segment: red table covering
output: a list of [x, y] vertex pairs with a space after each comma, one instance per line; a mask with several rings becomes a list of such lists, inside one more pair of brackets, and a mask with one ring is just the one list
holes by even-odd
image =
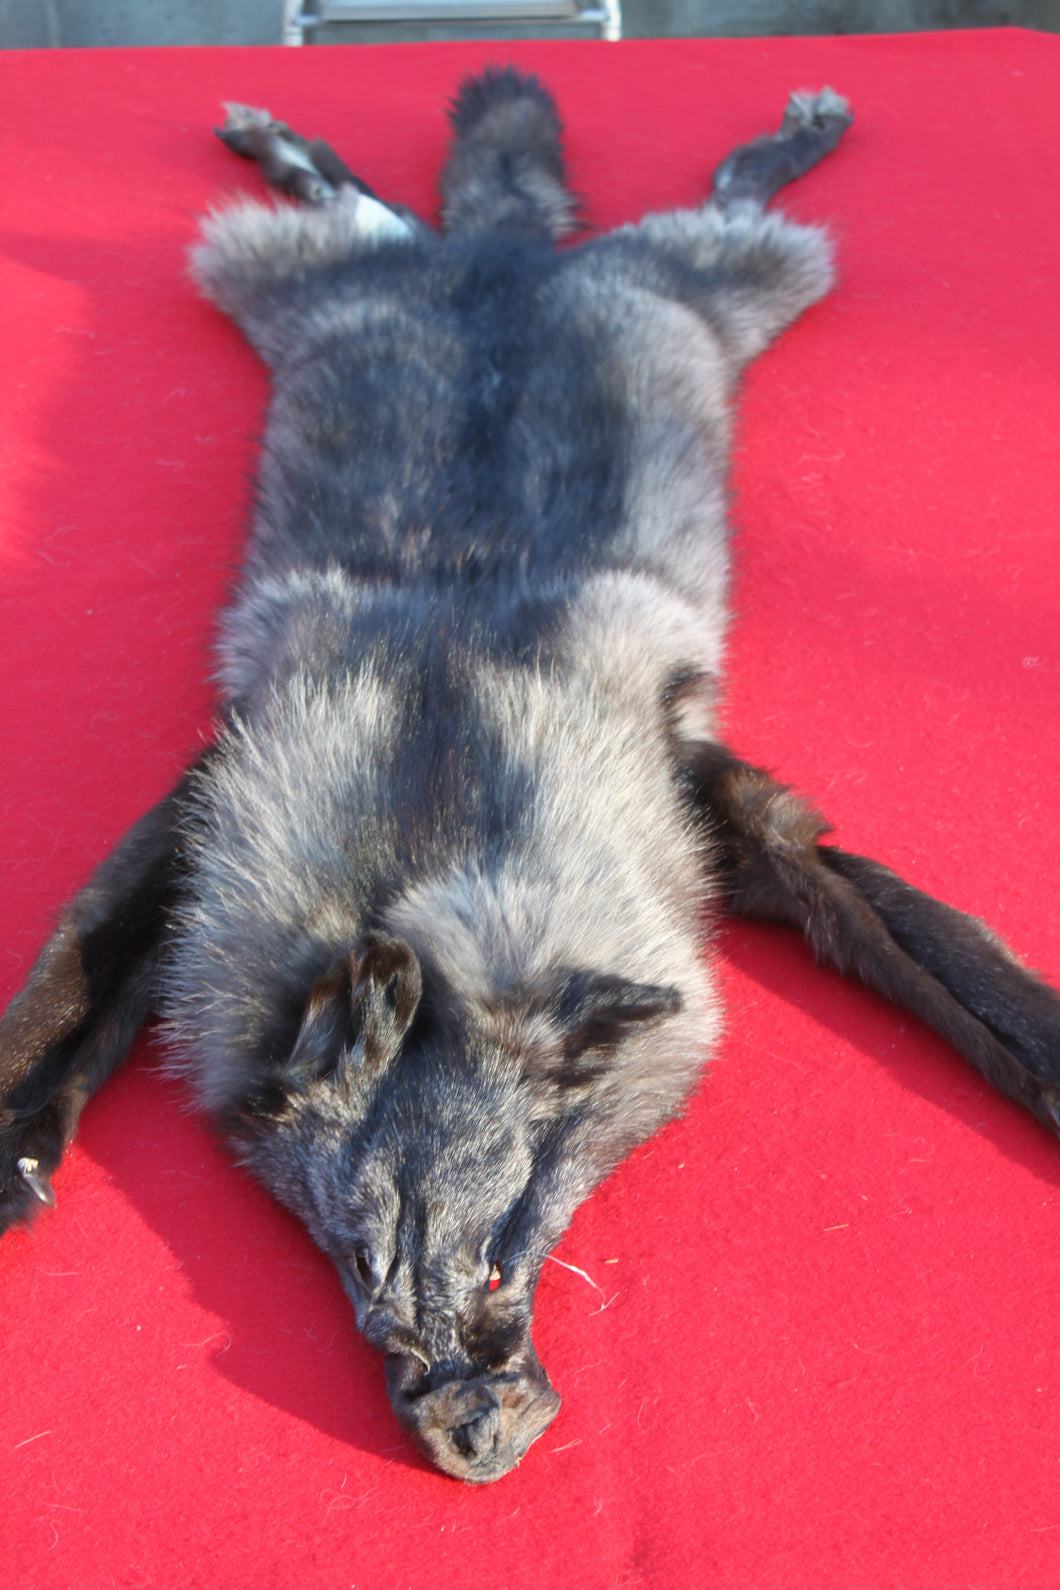
[[[1060, 980], [1060, 456], [1060, 38], [1004, 32], [867, 38], [0, 55], [0, 626], [1, 998], [14, 992], [59, 906], [126, 826], [164, 792], [210, 729], [212, 619], [237, 556], [266, 384], [252, 353], [186, 280], [183, 256], [201, 210], [259, 179], [209, 135], [223, 98], [258, 104], [335, 144], [379, 192], [430, 212], [445, 139], [442, 106], [468, 68], [506, 57], [542, 73], [565, 110], [572, 175], [595, 226], [698, 200], [728, 147], [776, 124], [789, 90], [828, 82], [853, 99], [858, 119], [841, 149], [783, 200], [795, 215], [830, 222], [838, 239], [841, 285], [753, 368], [743, 396], [734, 487], [740, 566], [727, 721], [734, 746], [817, 798], [840, 839], [996, 925], [1029, 962]], [[1060, 1144], [981, 1084], [938, 1040], [813, 962], [794, 936], [734, 924], [720, 942], [730, 1030], [688, 1114], [630, 1160], [582, 1210], [557, 1255], [592, 1278], [546, 1264], [535, 1336], [565, 1407], [517, 1472], [491, 1489], [466, 1489], [428, 1469], [392, 1421], [377, 1360], [356, 1335], [336, 1278], [299, 1228], [240, 1172], [157, 1069], [151, 1042], [87, 1110], [77, 1144], [57, 1176], [58, 1211], [0, 1243], [0, 1582], [30, 1586], [333, 1587], [684, 1587], [1054, 1587], [1060, 1578]]]

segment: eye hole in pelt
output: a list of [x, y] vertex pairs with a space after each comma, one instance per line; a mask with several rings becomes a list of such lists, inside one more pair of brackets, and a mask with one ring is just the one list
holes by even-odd
[[488, 1278], [487, 1287], [490, 1292], [494, 1292], [500, 1287], [502, 1280], [502, 1273], [501, 1268], [498, 1262], [494, 1261], [490, 1270]]
[[359, 1284], [366, 1293], [370, 1294], [374, 1288], [374, 1275], [371, 1262], [364, 1249], [355, 1249], [350, 1255], [350, 1260]]

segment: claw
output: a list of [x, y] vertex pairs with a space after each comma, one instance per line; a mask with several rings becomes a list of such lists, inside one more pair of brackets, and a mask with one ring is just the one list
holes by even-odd
[[48, 1176], [40, 1170], [39, 1161], [35, 1158], [24, 1156], [17, 1161], [17, 1171], [35, 1196], [48, 1207], [54, 1207], [56, 1203], [55, 1195]]

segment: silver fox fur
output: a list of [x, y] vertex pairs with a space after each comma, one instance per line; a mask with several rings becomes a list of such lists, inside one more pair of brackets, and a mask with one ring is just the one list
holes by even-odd
[[729, 560], [726, 489], [730, 402], [742, 367], [833, 282], [828, 237], [765, 211], [772, 194], [835, 147], [852, 118], [834, 92], [794, 95], [779, 133], [738, 149], [718, 170], [709, 202], [558, 251], [554, 242], [575, 224], [553, 100], [535, 80], [495, 69], [464, 85], [455, 103], [442, 235], [378, 199], [325, 145], [309, 144], [265, 113], [233, 105], [222, 137], [303, 207], [244, 202], [208, 218], [193, 263], [199, 285], [240, 326], [272, 371], [273, 392], [244, 575], [222, 625], [223, 732], [171, 796], [137, 825], [74, 903], [0, 1027], [0, 1228], [51, 1200], [50, 1176], [86, 1098], [118, 1064], [147, 1014], [163, 1015], [175, 1067], [251, 1169], [334, 1259], [364, 1335], [384, 1352], [393, 1408], [445, 1473], [492, 1481], [516, 1464], [559, 1407], [529, 1336], [537, 1274], [580, 1202], [623, 1156], [682, 1107], [722, 1022], [703, 934], [722, 908], [802, 927], [822, 956], [925, 1016], [994, 1081], [1054, 1127], [1060, 1106], [1047, 1060], [1060, 1030], [1060, 1003], [976, 923], [922, 896], [876, 865], [817, 844], [824, 825], [793, 796], [716, 745], [715, 697], [728, 624]]

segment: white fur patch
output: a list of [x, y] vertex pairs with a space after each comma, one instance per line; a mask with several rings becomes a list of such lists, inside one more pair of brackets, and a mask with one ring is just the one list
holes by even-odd
[[410, 223], [380, 201], [363, 193], [358, 193], [355, 213], [358, 230], [365, 239], [382, 240], [406, 240], [414, 236], [414, 229]]

